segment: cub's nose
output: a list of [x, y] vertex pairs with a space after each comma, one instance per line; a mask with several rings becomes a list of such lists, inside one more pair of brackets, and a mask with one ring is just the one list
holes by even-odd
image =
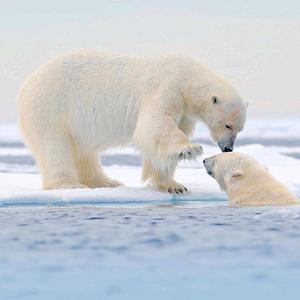
[[224, 152], [231, 152], [234, 150], [232, 148], [226, 147], [224, 148]]
[[203, 162], [203, 164], [205, 164], [207, 159], [204, 159]]

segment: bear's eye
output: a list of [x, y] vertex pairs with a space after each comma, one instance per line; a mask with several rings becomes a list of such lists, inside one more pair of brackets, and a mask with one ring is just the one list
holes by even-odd
[[212, 99], [213, 104], [215, 104], [219, 103], [219, 98], [216, 96], [212, 96], [211, 101]]
[[225, 129], [226, 127], [227, 129], [232, 130], [231, 126], [229, 125], [225, 125]]

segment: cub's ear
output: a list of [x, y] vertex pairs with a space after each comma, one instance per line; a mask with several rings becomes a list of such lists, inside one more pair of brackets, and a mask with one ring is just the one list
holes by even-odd
[[231, 176], [231, 177], [237, 179], [242, 177], [243, 175], [243, 174], [242, 170], [238, 169], [234, 169], [233, 171], [232, 169]]
[[220, 103], [220, 99], [216, 96], [212, 96], [211, 99], [211, 100], [213, 104], [217, 104]]

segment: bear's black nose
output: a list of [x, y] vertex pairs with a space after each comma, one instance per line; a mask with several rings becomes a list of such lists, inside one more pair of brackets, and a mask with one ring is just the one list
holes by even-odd
[[203, 164], [205, 164], [206, 160], [205, 158], [203, 161]]
[[228, 147], [225, 147], [224, 150], [224, 152], [232, 152], [234, 150]]

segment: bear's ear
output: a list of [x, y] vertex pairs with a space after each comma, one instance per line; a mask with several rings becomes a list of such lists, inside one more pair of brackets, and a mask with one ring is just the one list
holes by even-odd
[[212, 96], [211, 99], [211, 100], [213, 104], [217, 104], [220, 103], [220, 99], [216, 96]]
[[232, 178], [236, 178], [237, 179], [242, 177], [243, 175], [243, 174], [242, 170], [238, 169], [234, 169], [233, 171], [232, 169], [231, 176]]

